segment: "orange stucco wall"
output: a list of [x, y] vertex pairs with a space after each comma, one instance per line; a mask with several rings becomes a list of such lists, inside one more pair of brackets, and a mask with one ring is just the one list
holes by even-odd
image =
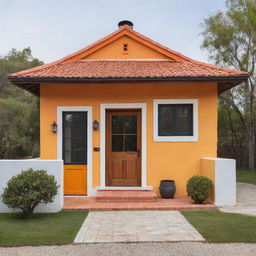
[[[57, 159], [57, 135], [51, 132], [51, 125], [53, 121], [57, 121], [57, 106], [92, 106], [93, 110], [93, 120], [98, 120], [100, 123], [100, 104], [105, 103], [147, 103], [147, 185], [150, 185], [157, 189], [161, 179], [175, 179], [177, 188], [177, 195], [186, 195], [186, 181], [193, 175], [201, 173], [201, 157], [205, 156], [212, 157], [216, 157], [217, 133], [217, 86], [215, 82], [209, 83], [169, 83], [125, 84], [45, 84], [41, 84], [40, 105], [40, 115], [41, 121], [40, 125], [41, 133], [40, 137], [41, 159]], [[153, 142], [153, 99], [199, 99], [199, 142]], [[93, 152], [93, 187], [100, 185], [100, 152]], [[92, 147], [100, 147], [100, 131], [93, 131]]]
[[212, 182], [213, 183], [213, 187], [210, 192], [210, 200], [214, 202], [215, 198], [214, 192], [215, 176], [215, 161], [213, 160], [206, 159], [202, 159], [201, 162], [201, 175], [208, 177]]
[[[146, 46], [139, 42], [127, 36], [122, 36], [114, 41], [95, 52], [85, 57], [84, 59], [167, 59], [167, 57], [166, 56], [151, 48]], [[126, 52], [123, 51], [123, 44], [128, 44], [128, 51]]]

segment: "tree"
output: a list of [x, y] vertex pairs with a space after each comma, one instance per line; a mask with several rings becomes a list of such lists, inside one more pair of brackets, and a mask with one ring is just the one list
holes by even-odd
[[[223, 12], [218, 12], [203, 21], [203, 33], [204, 39], [202, 44], [202, 48], [206, 48], [210, 53], [210, 57], [216, 64], [249, 72], [250, 77], [247, 82], [228, 91], [220, 96], [220, 101], [221, 107], [225, 109], [230, 119], [225, 122], [229, 123], [233, 138], [238, 144], [241, 139], [238, 134], [242, 135], [242, 143], [247, 147], [248, 157], [248, 167], [255, 170], [255, 145], [256, 101], [255, 103], [256, 89], [255, 85], [256, 79], [255, 69], [256, 53], [256, 0], [226, 0], [226, 6], [227, 10]], [[242, 133], [232, 127], [234, 119], [239, 119], [239, 125], [242, 129]], [[221, 125], [226, 126], [222, 122]]]
[[39, 150], [39, 102], [37, 98], [29, 93], [11, 84], [7, 78], [7, 74], [34, 67], [44, 63], [32, 57], [31, 48], [26, 48], [21, 51], [17, 51], [16, 49], [12, 49], [7, 56], [0, 58], [0, 158], [22, 158], [32, 156], [38, 156]]

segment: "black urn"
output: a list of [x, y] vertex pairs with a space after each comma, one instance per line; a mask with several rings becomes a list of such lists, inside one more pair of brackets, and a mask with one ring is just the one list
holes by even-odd
[[176, 191], [175, 181], [173, 180], [161, 180], [159, 189], [160, 191], [161, 197], [167, 199], [173, 199]]

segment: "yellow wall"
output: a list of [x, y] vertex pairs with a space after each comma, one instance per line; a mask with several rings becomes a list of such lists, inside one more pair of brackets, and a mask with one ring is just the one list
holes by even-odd
[[[205, 156], [212, 157], [216, 157], [217, 133], [217, 86], [215, 82], [208, 83], [178, 83], [162, 84], [158, 83], [144, 84], [47, 84], [41, 84], [40, 105], [40, 116], [41, 120], [40, 125], [41, 133], [40, 137], [41, 159], [56, 159], [57, 155], [57, 135], [51, 132], [51, 125], [53, 121], [57, 121], [57, 106], [93, 106], [93, 120], [100, 120], [100, 104], [105, 103], [147, 103], [147, 185], [151, 185], [158, 190], [160, 179], [175, 179], [177, 188], [177, 195], [186, 195], [186, 181], [193, 175], [201, 173], [201, 157]], [[169, 99], [192, 99], [197, 98], [199, 101], [199, 142], [153, 142], [153, 99]], [[100, 152], [93, 152], [93, 187], [100, 185]], [[100, 147], [100, 131], [93, 131], [93, 147]]]
[[214, 201], [214, 192], [215, 176], [215, 162], [214, 160], [206, 159], [202, 159], [201, 162], [201, 175], [208, 177], [212, 182], [213, 184], [213, 188], [211, 189], [210, 196], [210, 200]]

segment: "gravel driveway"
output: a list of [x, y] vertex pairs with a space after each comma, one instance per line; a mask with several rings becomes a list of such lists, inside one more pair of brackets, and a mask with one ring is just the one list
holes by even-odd
[[64, 256], [68, 255], [77, 256], [127, 256], [139, 256], [143, 255], [152, 256], [164, 255], [177, 256], [181, 255], [184, 256], [218, 256], [222, 255], [229, 256], [240, 256], [244, 255], [249, 256], [255, 256], [256, 244], [211, 244], [200, 242], [181, 242], [177, 243], [135, 243], [127, 244], [123, 243], [107, 244], [98, 244], [76, 245], [54, 246], [25, 247], [7, 248], [0, 248], [0, 255], [7, 256]]
[[229, 212], [245, 214], [250, 215], [256, 215], [256, 185], [244, 183], [237, 183], [237, 205], [233, 207], [222, 207], [220, 210], [224, 212]]

